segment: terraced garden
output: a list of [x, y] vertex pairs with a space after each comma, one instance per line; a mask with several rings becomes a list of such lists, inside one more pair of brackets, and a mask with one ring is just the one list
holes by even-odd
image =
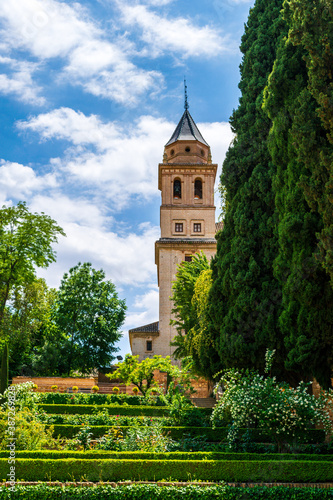
[[[17, 482], [13, 491], [9, 484], [0, 488], [0, 499], [98, 498], [123, 499], [215, 498], [228, 499], [256, 498], [261, 499], [320, 499], [333, 498], [332, 490], [324, 487], [333, 481], [333, 456], [330, 445], [324, 443], [325, 435], [323, 430], [310, 429], [303, 435], [305, 444], [299, 443], [292, 453], [277, 453], [277, 446], [270, 435], [258, 429], [243, 428], [232, 445], [228, 440], [229, 425], [212, 427], [211, 409], [193, 407], [183, 395], [177, 395], [169, 402], [163, 397], [127, 396], [76, 394], [31, 394], [33, 402], [28, 403], [30, 418], [30, 423], [39, 429], [39, 438], [27, 449], [19, 440], [15, 453], [15, 472]], [[6, 479], [9, 473], [9, 449], [1, 449], [0, 456], [1, 478]], [[40, 440], [43, 433], [48, 439]], [[261, 483], [275, 483], [266, 486]], [[286, 487], [291, 482], [294, 487]]]

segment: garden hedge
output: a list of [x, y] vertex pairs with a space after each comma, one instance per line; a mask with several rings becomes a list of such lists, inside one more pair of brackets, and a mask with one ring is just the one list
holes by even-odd
[[[111, 415], [138, 416], [169, 416], [169, 407], [147, 406], [135, 406], [113, 405], [78, 405], [42, 404], [38, 404], [38, 408], [49, 414], [90, 414], [106, 410]], [[213, 409], [209, 408], [202, 408], [192, 407], [197, 411], [198, 409], [203, 416], [210, 415]], [[193, 411], [190, 408], [188, 412]]]
[[[209, 442], [217, 442], [226, 441], [229, 428], [225, 427], [221, 427], [214, 429], [206, 427], [168, 427], [166, 426], [161, 429], [173, 439], [180, 440], [186, 434], [192, 437], [199, 436], [205, 436]], [[54, 435], [69, 438], [73, 438], [83, 426], [78, 425], [54, 424]], [[312, 429], [304, 433], [306, 443], [323, 443], [325, 438], [325, 433], [321, 430]], [[272, 442], [272, 438], [258, 429], [251, 429], [251, 438], [253, 442], [264, 443]], [[97, 438], [102, 436], [113, 426], [89, 426], [94, 437]], [[118, 426], [116, 427], [126, 433], [130, 426]], [[248, 429], [241, 429], [240, 434], [241, 435], [246, 433]]]
[[[96, 481], [143, 480], [154, 481], [165, 480], [190, 481], [199, 480], [204, 481], [249, 482], [299, 482], [303, 483], [312, 482], [328, 482], [333, 481], [333, 462], [321, 461], [292, 461], [244, 460], [234, 461], [222, 460], [218, 461], [208, 460], [159, 460], [87, 459], [79, 459], [70, 458], [61, 460], [43, 459], [16, 459], [16, 478], [28, 481], [50, 481], [54, 480], [63, 481]], [[8, 459], [2, 458], [0, 462], [1, 478], [6, 478], [9, 471]]]
[[[121, 404], [125, 403], [132, 406], [139, 405], [146, 405], [146, 400], [144, 396], [137, 396], [125, 394], [91, 394], [79, 393], [75, 394], [71, 393], [58, 393], [47, 392], [43, 393], [38, 393], [38, 399], [40, 403], [51, 404], [75, 404], [78, 402], [81, 404], [103, 405], [108, 404]], [[159, 398], [156, 398], [156, 403], [160, 406], [165, 406]]]
[[[240, 460], [247, 461], [251, 460], [262, 461], [273, 460], [293, 461], [297, 460], [324, 461], [333, 461], [333, 455], [295, 454], [285, 454], [269, 453], [265, 454], [255, 453], [214, 452], [184, 452], [180, 451], [172, 452], [161, 452], [121, 451], [89, 450], [85, 451], [67, 450], [43, 450], [29, 451], [26, 450], [22, 451], [16, 451], [15, 455], [17, 459], [26, 458], [34, 459], [36, 458], [58, 460], [67, 458], [86, 459], [124, 459], [139, 460], [143, 459], [148, 460], [229, 460], [227, 461]], [[0, 451], [0, 458], [8, 458], [8, 451]]]
[[160, 486], [152, 484], [141, 484], [115, 487], [107, 485], [101, 485], [94, 487], [84, 487], [58, 486], [54, 487], [41, 484], [37, 486], [18, 486], [16, 493], [9, 492], [8, 488], [0, 487], [0, 500], [52, 500], [56, 499], [77, 500], [102, 500], [150, 500], [154, 499], [165, 500], [209, 500], [213, 499], [226, 500], [332, 500], [333, 492], [327, 489], [307, 488], [289, 488], [280, 486], [266, 487], [261, 486], [250, 488], [231, 487], [222, 485], [210, 486], [191, 485], [185, 486]]

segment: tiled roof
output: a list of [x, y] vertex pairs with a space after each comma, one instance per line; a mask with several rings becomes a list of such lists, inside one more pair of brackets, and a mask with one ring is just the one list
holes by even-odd
[[129, 330], [130, 333], [158, 333], [159, 331], [159, 322], [155, 322], [153, 323], [139, 327]]
[[180, 120], [171, 138], [166, 145], [167, 146], [179, 140], [189, 140], [191, 141], [196, 140], [208, 146], [208, 145], [202, 136], [194, 121], [189, 112], [186, 108], [185, 111]]

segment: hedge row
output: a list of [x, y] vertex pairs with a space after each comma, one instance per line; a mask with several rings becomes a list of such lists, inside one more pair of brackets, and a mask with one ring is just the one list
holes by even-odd
[[[139, 416], [169, 416], [169, 407], [143, 406], [104, 405], [71, 405], [49, 404], [38, 404], [38, 408], [49, 414], [89, 414], [96, 413], [96, 411], [107, 411], [109, 415]], [[209, 408], [202, 408], [192, 407], [201, 412], [202, 416], [210, 415], [213, 409]], [[188, 412], [193, 411], [190, 408]]]
[[[142, 395], [135, 396], [121, 393], [117, 395], [113, 394], [96, 394], [76, 393], [78, 394], [70, 393], [57, 393], [47, 392], [45, 393], [38, 393], [38, 400], [40, 403], [51, 404], [91, 404], [95, 405], [116, 404], [128, 404], [132, 406], [139, 405], [147, 405], [147, 399]], [[165, 400], [158, 397], [149, 398], [150, 401], [153, 401], [154, 406], [165, 406]]]
[[[268, 461], [260, 460], [242, 461], [184, 460], [147, 460], [77, 459], [70, 458], [61, 460], [43, 459], [16, 459], [16, 477], [28, 481], [43, 481], [48, 480], [69, 481], [118, 481], [123, 480], [156, 481], [165, 480], [190, 481], [199, 480], [204, 481], [249, 482], [328, 482], [333, 481], [333, 462], [321, 461]], [[2, 478], [6, 478], [9, 471], [8, 459], [0, 459], [0, 470]]]
[[[199, 427], [168, 427], [166, 426], [161, 429], [173, 439], [180, 440], [186, 434], [192, 437], [199, 436], [205, 436], [209, 442], [220, 442], [226, 440], [229, 428], [225, 427], [220, 427], [215, 429]], [[69, 438], [73, 438], [83, 426], [77, 425], [54, 424], [54, 435], [57, 436]], [[305, 436], [304, 441], [308, 443], [322, 443], [326, 437], [324, 431], [312, 429], [303, 434]], [[264, 443], [272, 442], [272, 437], [257, 429], [251, 429], [251, 438], [253, 442]], [[94, 439], [103, 436], [112, 426], [90, 426]], [[128, 426], [119, 426], [116, 428], [120, 429], [125, 434], [130, 427]], [[241, 435], [246, 433], [248, 429], [241, 429], [240, 434]]]
[[[333, 461], [333, 455], [295, 454], [285, 454], [269, 453], [265, 454], [255, 453], [212, 452], [183, 452], [179, 451], [173, 452], [162, 452], [158, 453], [154, 452], [130, 451], [121, 452], [117, 451], [92, 450], [82, 451], [44, 450], [28, 451], [16, 451], [15, 455], [17, 459], [25, 458], [36, 459], [36, 458], [58, 460], [67, 458], [86, 459], [124, 459], [139, 460], [143, 459], [148, 460], [229, 460], [227, 461], [237, 460], [250, 461], [248, 460], [265, 461], [279, 460], [288, 461], [302, 460], [311, 461]], [[8, 458], [8, 451], [0, 451], [0, 458]]]
[[325, 500], [333, 499], [333, 492], [327, 489], [307, 488], [289, 488], [280, 486], [244, 488], [224, 486], [220, 485], [203, 487], [198, 485], [180, 486], [161, 486], [150, 484], [140, 484], [136, 485], [120, 486], [115, 488], [107, 485], [92, 487], [54, 487], [45, 485], [31, 486], [18, 486], [16, 492], [12, 493], [6, 488], [0, 486], [0, 500], [51, 500], [55, 499], [78, 500], [86, 499], [93, 500], [103, 499], [108, 500], [149, 500], [153, 499], [166, 500], [209, 500], [213, 499], [224, 500]]

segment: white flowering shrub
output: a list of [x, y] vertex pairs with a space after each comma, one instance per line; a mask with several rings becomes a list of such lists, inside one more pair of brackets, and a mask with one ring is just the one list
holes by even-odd
[[262, 430], [276, 441], [279, 450], [283, 449], [285, 444], [297, 441], [305, 442], [305, 431], [312, 428], [316, 425], [322, 426], [327, 433], [331, 432], [332, 424], [329, 415], [330, 400], [332, 393], [322, 391], [318, 399], [308, 392], [308, 384], [301, 382], [297, 388], [292, 388], [286, 383], [277, 382], [275, 377], [263, 377], [256, 372], [244, 371], [232, 369], [225, 372], [221, 379], [221, 383], [225, 389], [224, 393], [214, 409], [211, 417], [213, 426], [218, 428], [226, 414], [230, 413], [232, 425], [228, 437], [229, 442], [233, 441], [235, 432], [241, 428], [255, 427]]
[[5, 409], [7, 406], [7, 402], [9, 394], [14, 396], [15, 404], [16, 409], [21, 410], [25, 408], [33, 409], [38, 401], [39, 397], [39, 393], [33, 392], [34, 384], [31, 380], [26, 382], [17, 384], [14, 385], [14, 390], [8, 389], [4, 392], [4, 397], [5, 403], [2, 405]]

